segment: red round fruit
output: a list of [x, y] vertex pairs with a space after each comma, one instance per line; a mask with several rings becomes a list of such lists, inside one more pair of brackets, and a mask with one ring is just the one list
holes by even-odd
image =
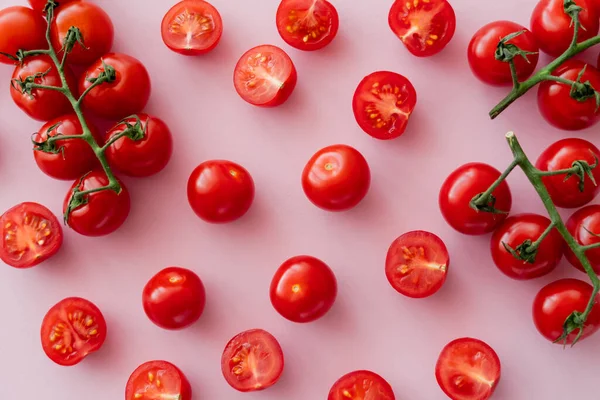
[[345, 400], [349, 399], [364, 400], [395, 400], [395, 396], [391, 386], [386, 380], [379, 375], [373, 372], [365, 370], [361, 370], [348, 373], [335, 382], [330, 391], [327, 400]]
[[[48, 0], [28, 0], [28, 1], [30, 5], [34, 10], [38, 12], [43, 13], [48, 2]], [[65, 5], [71, 2], [76, 1], [81, 1], [79, 0], [61, 0], [59, 6]]]
[[149, 361], [139, 366], [131, 375], [128, 380], [125, 393], [126, 400], [150, 400], [161, 399], [192, 400], [192, 390], [188, 380], [181, 370], [171, 363], [164, 361]]
[[30, 202], [26, 202], [13, 207], [6, 211], [0, 218], [0, 225], [2, 229], [0, 239], [0, 259], [6, 264], [19, 269], [33, 267], [54, 256], [59, 250], [63, 242], [63, 232], [60, 224], [52, 212], [42, 205]]
[[320, 49], [331, 43], [336, 36], [339, 28], [339, 17], [336, 9], [328, 0], [282, 0], [277, 11], [276, 22], [279, 33], [284, 41], [291, 46], [300, 50], [311, 51]]
[[284, 356], [278, 341], [269, 333], [260, 329], [254, 329], [240, 333], [230, 340], [224, 350], [221, 362], [222, 372], [225, 379], [231, 387], [241, 392], [248, 392], [264, 390], [272, 386], [279, 380], [284, 368]]
[[333, 271], [319, 259], [309, 256], [297, 256], [286, 261], [279, 267], [272, 280], [270, 288], [270, 297], [273, 307], [285, 318], [293, 322], [304, 323], [313, 321], [322, 317], [330, 310], [334, 303], [337, 295], [337, 282]]
[[[20, 6], [13, 6], [0, 10], [0, 53], [10, 54], [11, 56], [15, 56], [18, 50], [29, 50], [46, 49], [47, 46], [45, 38], [46, 24], [44, 20], [40, 15], [29, 8]], [[11, 64], [16, 64], [15, 61], [4, 55], [0, 54], [0, 63]]]
[[[569, 232], [581, 246], [588, 246], [600, 243], [600, 205], [590, 205], [579, 210], [570, 217], [566, 225]], [[585, 254], [593, 269], [600, 275], [600, 248], [596, 248], [587, 251]], [[565, 247], [565, 254], [568, 261], [575, 267], [582, 271], [585, 271], [580, 261], [569, 247]]]

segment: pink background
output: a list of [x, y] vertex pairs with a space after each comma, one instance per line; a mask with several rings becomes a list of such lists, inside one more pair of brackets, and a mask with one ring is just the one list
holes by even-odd
[[[225, 31], [221, 44], [210, 55], [189, 59], [171, 52], [162, 44], [159, 30], [162, 17], [175, 0], [98, 0], [114, 21], [117, 36], [114, 49], [140, 58], [153, 78], [153, 95], [147, 111], [167, 120], [176, 139], [173, 160], [164, 172], [147, 180], [124, 179], [132, 195], [132, 213], [123, 228], [109, 237], [91, 240], [66, 229], [64, 247], [54, 259], [30, 271], [0, 267], [0, 303], [3, 307], [0, 334], [0, 386], [3, 399], [121, 400], [128, 376], [141, 362], [164, 358], [178, 365], [191, 381], [196, 399], [324, 400], [332, 383], [343, 374], [356, 369], [370, 369], [384, 376], [392, 385], [398, 399], [425, 400], [445, 399], [432, 372], [439, 352], [448, 341], [465, 335], [480, 338], [494, 347], [502, 361], [502, 381], [494, 398], [498, 400], [593, 398], [598, 390], [600, 334], [567, 351], [546, 341], [534, 330], [530, 308], [534, 295], [545, 283], [567, 276], [586, 278], [563, 261], [552, 275], [532, 282], [517, 282], [504, 277], [493, 265], [489, 251], [489, 236], [470, 238], [454, 232], [443, 221], [436, 202], [441, 181], [459, 164], [481, 160], [502, 169], [512, 160], [503, 135], [514, 129], [533, 159], [554, 140], [570, 136], [547, 125], [537, 113], [534, 91], [492, 123], [486, 113], [507, 91], [482, 85], [469, 72], [465, 50], [473, 32], [489, 21], [505, 18], [527, 25], [535, 0], [452, 0], [459, 21], [456, 36], [444, 52], [429, 59], [413, 58], [388, 28], [387, 16], [391, 0], [348, 1], [334, 0], [341, 18], [340, 34], [330, 47], [316, 53], [304, 53], [286, 46], [274, 27], [278, 0], [231, 1], [212, 0], [223, 16]], [[41, 173], [33, 161], [29, 136], [42, 125], [27, 118], [12, 102], [7, 88], [12, 67], [0, 65], [5, 84], [0, 104], [0, 211], [23, 201], [38, 201], [58, 214], [70, 183], [51, 180]], [[358, 148], [369, 161], [373, 176], [372, 189], [362, 205], [349, 212], [334, 215], [317, 209], [303, 196], [300, 174], [309, 157], [321, 147], [342, 142]], [[315, 255], [330, 265], [337, 275], [341, 294], [328, 316], [309, 325], [296, 325], [281, 318], [270, 305], [268, 290], [273, 271], [287, 258], [299, 254]], [[196, 218], [187, 203], [185, 187], [190, 172], [200, 161], [224, 157], [242, 164], [254, 175], [258, 198], [247, 217], [227, 226], [211, 226]], [[109, 337], [101, 351], [74, 368], [57, 367], [45, 356], [40, 346], [39, 327], [48, 308], [67, 296], [84, 296], [99, 305], [109, 325]], [[389, 285], [383, 271], [387, 247], [399, 234], [416, 229], [431, 230], [446, 240], [452, 260], [447, 284], [435, 297], [413, 301], [398, 295]], [[419, 102], [406, 134], [393, 142], [376, 141], [363, 133], [355, 123], [350, 100], [360, 78], [376, 70], [393, 70], [410, 78], [419, 93]], [[180, 332], [163, 331], [147, 320], [141, 305], [141, 289], [153, 274], [171, 264], [196, 270], [207, 286], [207, 311], [195, 326]], [[265, 392], [244, 395], [231, 389], [221, 376], [220, 357], [225, 343], [239, 331], [261, 327], [278, 337], [287, 358], [281, 382]], [[277, 109], [258, 109], [238, 98], [232, 83], [233, 68], [241, 53], [263, 42], [286, 49], [298, 68], [299, 84], [289, 102]], [[540, 202], [520, 171], [508, 179], [516, 201], [514, 212], [544, 212]], [[575, 135], [597, 141], [598, 127]], [[0, 0], [0, 8], [12, 5], [15, 0]]]

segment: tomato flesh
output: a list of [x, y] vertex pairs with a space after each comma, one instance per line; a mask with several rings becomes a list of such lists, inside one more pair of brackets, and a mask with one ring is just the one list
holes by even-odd
[[320, 49], [331, 43], [337, 34], [339, 27], [339, 17], [336, 9], [329, 1], [323, 0], [282, 0], [277, 11], [277, 27], [280, 34], [284, 41], [295, 48], [302, 50], [311, 51]]
[[[581, 246], [593, 245], [600, 242], [600, 205], [591, 205], [580, 209], [571, 216], [567, 222], [566, 226], [570, 233]], [[600, 276], [600, 248], [596, 248], [587, 251], [585, 254], [595, 272]], [[582, 271], [586, 271], [577, 257], [573, 252], [570, 247], [565, 247], [567, 260], [575, 267]]]
[[125, 396], [126, 400], [192, 400], [192, 390], [188, 380], [181, 370], [169, 362], [156, 360], [147, 362], [139, 366], [131, 375], [127, 383]]
[[378, 374], [370, 371], [362, 370], [364, 371], [355, 371], [345, 375], [335, 382], [330, 391], [328, 396], [328, 400], [395, 400], [395, 396], [393, 390], [388, 382]]

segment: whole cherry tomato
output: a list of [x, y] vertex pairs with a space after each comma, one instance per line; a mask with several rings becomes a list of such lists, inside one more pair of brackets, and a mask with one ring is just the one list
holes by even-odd
[[[45, 11], [45, 8], [48, 3], [48, 0], [28, 0], [29, 3], [31, 7], [32, 8], [36, 11], [42, 13]], [[59, 7], [63, 5], [65, 5], [74, 1], [81, 1], [79, 0], [60, 0]]]
[[331, 43], [336, 36], [339, 28], [339, 17], [336, 9], [328, 0], [282, 0], [277, 11], [276, 20], [278, 31], [284, 41], [291, 46], [300, 50], [311, 51], [320, 49]]
[[[551, 145], [541, 154], [536, 162], [536, 167], [540, 170], [546, 172], [553, 172], [572, 168], [576, 161], [583, 161], [592, 167], [600, 157], [600, 150], [594, 145], [586, 140], [574, 138], [560, 140]], [[583, 183], [576, 174], [566, 179], [566, 175], [542, 176], [543, 182], [556, 206], [564, 208], [577, 208], [585, 205], [593, 200], [600, 193], [600, 189], [584, 172], [583, 177]], [[600, 165], [591, 171], [596, 183], [600, 183]]]
[[[600, 242], [600, 205], [590, 205], [575, 212], [568, 220], [566, 226], [570, 233], [581, 246], [593, 245]], [[587, 250], [585, 254], [596, 273], [600, 275], [600, 248]], [[581, 271], [585, 271], [580, 261], [569, 247], [566, 247], [565, 255], [570, 263]]]
[[[0, 10], [0, 53], [3, 53], [15, 56], [18, 50], [29, 50], [46, 49], [48, 46], [45, 39], [46, 23], [41, 15], [26, 7], [18, 6], [13, 6]], [[0, 63], [11, 64], [15, 64], [15, 61], [4, 55], [0, 54]]]
[[493, 191], [491, 200], [487, 206], [496, 210], [496, 212], [487, 212], [483, 210], [477, 210], [471, 207], [471, 201], [478, 195], [487, 191], [502, 174], [492, 166], [481, 163], [469, 163], [460, 167], [451, 174], [442, 185], [439, 197], [439, 205], [443, 216], [450, 226], [461, 233], [471, 235], [480, 235], [491, 232], [497, 228], [506, 218], [512, 206], [512, 197], [508, 185], [505, 180]]
[[188, 380], [181, 370], [169, 362], [156, 360], [147, 362], [139, 366], [130, 376], [127, 383], [125, 395], [125, 400], [153, 400], [157, 399], [192, 400], [192, 391], [191, 386]]
[[354, 371], [343, 376], [337, 381], [334, 384], [330, 390], [327, 400], [348, 400], [352, 399], [361, 400], [395, 400], [395, 396], [392, 388], [388, 382], [379, 375], [373, 372], [364, 370]]
[[539, 49], [534, 35], [526, 28], [516, 23], [509, 21], [495, 21], [484, 26], [475, 33], [468, 47], [468, 61], [473, 74], [483, 82], [492, 85], [505, 85], [512, 84], [512, 77], [509, 62], [500, 61], [495, 58], [496, 51], [500, 41], [508, 35], [523, 31], [520, 35], [506, 42], [509, 45], [513, 45], [524, 51], [533, 53], [525, 56], [518, 55], [513, 58], [518, 77], [520, 81], [527, 79], [535, 71], [539, 58]]

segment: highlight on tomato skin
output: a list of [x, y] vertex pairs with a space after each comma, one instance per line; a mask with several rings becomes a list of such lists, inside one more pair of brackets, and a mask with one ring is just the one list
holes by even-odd
[[136, 368], [129, 378], [126, 386], [125, 395], [125, 400], [153, 400], [157, 399], [192, 400], [192, 388], [185, 374], [176, 366], [170, 362], [159, 360], [145, 362]]
[[328, 45], [333, 41], [337, 34], [339, 29], [339, 17], [336, 9], [328, 0], [282, 0], [278, 8], [276, 18], [277, 27], [280, 35], [285, 42], [296, 49], [307, 51], [313, 51], [321, 49]]
[[388, 382], [381, 376], [371, 371], [365, 370], [357, 370], [349, 373], [343, 376], [334, 383], [330, 390], [327, 400], [348, 400], [352, 399], [363, 400], [395, 400], [396, 398], [392, 388]]

